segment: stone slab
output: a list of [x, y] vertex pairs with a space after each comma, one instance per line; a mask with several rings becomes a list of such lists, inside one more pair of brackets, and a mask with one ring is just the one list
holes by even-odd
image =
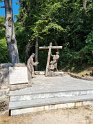
[[28, 83], [28, 76], [27, 71], [27, 67], [9, 67], [9, 83], [12, 84], [19, 84]]
[[85, 90], [87, 91], [77, 91], [63, 92], [51, 92], [53, 93], [49, 92], [51, 93], [45, 93], [33, 94], [29, 94], [25, 95], [27, 94], [23, 95], [25, 94], [21, 95], [20, 94], [16, 96], [17, 95], [12, 96], [11, 94], [10, 99], [11, 102], [20, 101], [32, 100], [37, 99], [37, 100], [40, 99], [53, 98], [67, 97], [65, 98], [69, 97], [73, 96], [71, 97], [76, 96], [89, 95], [93, 95], [93, 90], [89, 91]]
[[76, 102], [91, 101], [93, 100], [93, 95], [83, 95], [81, 96], [66, 97], [62, 97], [56, 98], [58, 97], [50, 98], [40, 99], [36, 100], [38, 99], [29, 100], [17, 101], [13, 102], [15, 101], [11, 102], [11, 100], [9, 104], [9, 108], [10, 110], [19, 109], [25, 108], [38, 107], [48, 105], [53, 105], [60, 104], [69, 103], [74, 102], [72, 103]]
[[45, 71], [35, 71], [35, 74], [38, 75], [45, 75]]
[[83, 90], [87, 91], [86, 90], [90, 91], [93, 90], [93, 81], [91, 81], [79, 79], [74, 78], [69, 76], [69, 75], [64, 76], [60, 77], [62, 76], [57, 77], [59, 76], [55, 77], [45, 77], [44, 75], [41, 75], [37, 76], [38, 77], [32, 79], [32, 87], [30, 87], [14, 91], [10, 91], [10, 95], [17, 95], [30, 94], [39, 93], [58, 92], [63, 92], [78, 91], [85, 91]]
[[75, 108], [81, 106], [85, 106], [83, 105], [87, 106], [85, 105], [90, 105], [90, 104], [89, 100], [88, 102], [82, 102], [70, 103], [62, 104], [50, 105], [38, 107], [35, 107], [22, 109], [10, 110], [10, 115], [18, 115], [22, 114], [31, 113], [43, 111], [55, 110], [60, 109], [64, 109], [68, 108], [66, 109], [71, 108]]

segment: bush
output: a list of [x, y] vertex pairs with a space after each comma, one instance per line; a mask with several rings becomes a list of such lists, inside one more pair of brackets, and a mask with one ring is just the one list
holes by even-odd
[[0, 40], [0, 63], [7, 63], [9, 59], [8, 58], [7, 45], [5, 39], [6, 38]]

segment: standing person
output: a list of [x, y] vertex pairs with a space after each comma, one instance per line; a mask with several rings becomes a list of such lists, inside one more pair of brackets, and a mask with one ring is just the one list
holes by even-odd
[[56, 52], [56, 55], [52, 55], [51, 53], [52, 58], [53, 56], [53, 61], [52, 61], [49, 63], [53, 62], [52, 63], [54, 66], [54, 71], [58, 71], [57, 66], [58, 61], [59, 57], [59, 52]]
[[31, 82], [31, 78], [34, 78], [35, 76], [34, 66], [37, 66], [38, 62], [34, 62], [34, 59], [35, 55], [36, 54], [32, 53], [27, 62], [28, 74], [29, 81]]

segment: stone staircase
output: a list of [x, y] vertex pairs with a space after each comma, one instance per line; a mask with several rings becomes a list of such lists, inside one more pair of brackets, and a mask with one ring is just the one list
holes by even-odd
[[11, 91], [10, 92], [9, 97], [10, 95], [9, 110], [9, 114], [12, 115], [25, 114], [25, 113], [42, 111], [54, 109], [64, 108], [68, 108], [80, 106], [88, 104], [89, 106], [90, 102], [88, 102], [93, 100], [93, 81], [84, 80], [80, 79], [78, 79], [71, 77], [68, 75], [59, 76], [53, 77], [46, 77], [43, 75], [37, 75], [35, 79], [34, 77], [32, 80], [32, 87], [30, 86], [19, 90]]

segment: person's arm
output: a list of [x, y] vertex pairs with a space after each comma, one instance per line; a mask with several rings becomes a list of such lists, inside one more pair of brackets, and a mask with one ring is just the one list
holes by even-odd
[[54, 54], [53, 56], [51, 52], [51, 55], [53, 58]]
[[37, 66], [39, 62], [34, 62], [33, 65], [36, 66]]

